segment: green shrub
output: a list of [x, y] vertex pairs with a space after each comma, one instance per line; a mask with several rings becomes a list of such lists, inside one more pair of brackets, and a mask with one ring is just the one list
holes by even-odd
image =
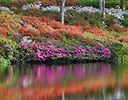
[[127, 17], [125, 20], [120, 20], [121, 23], [124, 27], [128, 28], [128, 14]]
[[34, 0], [0, 0], [0, 4], [1, 6], [5, 6], [11, 8], [12, 6], [12, 5], [19, 8], [26, 4], [28, 4], [34, 2]]
[[[77, 5], [82, 6], [92, 6], [96, 8], [99, 8], [99, 1], [83, 1], [83, 0], [80, 2], [75, 2]], [[120, 5], [121, 7], [120, 2], [121, 1], [105, 1], [105, 7], [108, 8], [116, 8], [117, 5]], [[125, 9], [128, 10], [128, 1], [125, 1]]]
[[10, 64], [10, 60], [5, 59], [3, 56], [0, 56], [0, 67], [3, 66], [8, 66], [6, 65]]
[[15, 59], [14, 56], [17, 51], [17, 49], [16, 51], [17, 46], [16, 42], [12, 41], [14, 40], [3, 38], [1, 36], [0, 41], [0, 57], [1, 55], [4, 59], [2, 60], [7, 59], [11, 60]]
[[124, 55], [128, 55], [128, 45], [127, 45], [123, 43], [115, 43], [117, 42], [113, 43], [110, 47], [109, 45], [109, 48], [111, 51], [113, 55], [113, 56], [118, 57], [120, 57]]

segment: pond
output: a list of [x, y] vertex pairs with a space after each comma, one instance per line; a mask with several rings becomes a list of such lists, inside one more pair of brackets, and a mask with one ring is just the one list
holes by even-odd
[[124, 65], [118, 65], [99, 63], [83, 63], [81, 64], [76, 64], [58, 65], [38, 64], [27, 64], [23, 66], [20, 67], [16, 65], [12, 65], [8, 67], [0, 67], [0, 100], [128, 100], [128, 69], [127, 65], [123, 64]]

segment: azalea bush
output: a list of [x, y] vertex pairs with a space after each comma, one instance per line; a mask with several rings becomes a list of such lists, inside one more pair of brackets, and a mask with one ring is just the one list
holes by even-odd
[[[97, 13], [100, 13], [100, 10], [96, 8], [90, 7], [78, 7], [74, 5], [75, 6], [67, 7], [69, 6], [65, 7], [65, 10], [66, 14], [68, 10], [78, 11], [76, 12], [81, 13], [85, 12], [94, 13], [96, 14], [88, 16], [88, 14], [86, 13], [88, 19], [91, 26], [93, 25], [96, 26], [100, 27], [99, 26], [99, 22], [100, 24], [103, 20], [104, 19], [100, 20], [95, 20], [96, 16], [97, 17], [101, 17], [101, 13], [100, 15]], [[43, 10], [45, 12], [49, 11], [56, 12], [60, 12], [60, 7], [58, 6], [51, 6], [47, 5], [45, 8], [45, 6], [40, 3], [42, 2], [37, 2], [39, 3], [32, 3], [27, 5], [23, 5], [21, 8], [21, 9], [27, 11], [25, 10], [29, 10], [30, 14], [34, 15], [38, 15], [40, 16], [44, 14], [42, 13], [41, 15], [39, 10]], [[105, 9], [106, 15], [111, 15], [118, 18], [122, 20], [123, 23], [122, 22], [123, 26], [127, 28], [127, 25], [125, 21], [123, 21], [125, 19], [126, 21], [127, 17], [123, 17], [127, 15], [128, 15], [128, 12], [126, 11], [122, 11], [119, 7], [115, 9], [113, 8], [107, 9], [107, 8]], [[69, 13], [67, 14], [72, 16], [69, 17], [73, 16], [71, 17], [75, 16], [74, 17], [77, 15], [79, 19], [79, 17], [83, 17], [85, 16], [81, 16], [75, 13], [76, 14], [71, 15], [73, 14], [71, 13]], [[46, 15], [49, 16], [49, 15], [52, 17], [56, 17], [57, 21], [59, 16], [55, 14], [52, 14], [52, 15], [50, 14]], [[115, 24], [112, 22], [110, 23], [106, 22], [109, 27], [111, 24]], [[30, 12], [31, 10], [29, 9], [36, 9], [34, 13], [32, 10], [32, 13]], [[16, 9], [16, 12], [18, 12], [18, 11]], [[21, 13], [23, 12], [19, 12], [20, 14]], [[112, 20], [107, 19], [110, 21]], [[0, 8], [3, 9], [5, 8]], [[35, 13], [37, 14], [32, 14]], [[15, 9], [13, 10], [15, 11]], [[27, 12], [26, 14], [28, 14]], [[71, 19], [70, 17], [69, 19]], [[101, 18], [97, 18], [99, 19]], [[92, 17], [94, 18], [91, 18]]]
[[[111, 55], [111, 51], [106, 47], [102, 45], [99, 45], [95, 46], [90, 44], [82, 43], [78, 41], [74, 40], [62, 42], [58, 40], [51, 39], [45, 38], [40, 41], [42, 42], [33, 42], [21, 41], [17, 44], [11, 40], [10, 40], [7, 42], [5, 38], [1, 38], [1, 45], [2, 43], [1, 49], [1, 57], [5, 57], [3, 58], [8, 59], [13, 62], [17, 62], [21, 61], [25, 62], [32, 61], [43, 61], [51, 59], [57, 59], [61, 58], [69, 60], [78, 60], [76, 61], [83, 60], [103, 60], [108, 59]], [[5, 52], [6, 53], [2, 53], [4, 50]]]
[[10, 39], [4, 38], [0, 38], [0, 56], [6, 58], [4, 59], [15, 60], [17, 59], [15, 58], [17, 53], [19, 52], [16, 50], [17, 46], [16, 42], [15, 42]]
[[0, 56], [0, 66], [5, 67], [10, 65], [8, 64], [11, 64], [10, 60], [6, 59], [2, 56]]
[[[119, 60], [120, 58], [124, 58], [124, 56], [128, 55], [128, 45], [124, 44], [124, 43], [117, 43], [117, 42], [113, 42], [112, 45], [108, 47], [111, 51], [113, 55], [112, 55], [114, 59], [117, 57]], [[115, 57], [115, 56], [117, 56]]]
[[116, 25], [115, 26], [113, 25], [108, 28], [109, 31], [113, 31], [113, 30], [122, 34], [126, 33], [127, 31], [127, 29], [123, 27]]
[[42, 2], [42, 4], [43, 7], [51, 6], [55, 6], [56, 4], [49, 1], [46, 1]]
[[[3, 6], [10, 7], [8, 8], [15, 7], [19, 8], [22, 7], [24, 5], [28, 4], [33, 2], [34, 3], [37, 2], [37, 0], [2, 0], [1, 2], [0, 0], [0, 5]], [[35, 2], [34, 2], [34, 1], [35, 1]]]
[[[84, 43], [82, 43], [78, 41], [73, 40], [66, 42], [62, 42], [52, 39], [45, 38], [41, 40], [43, 41], [42, 42], [34, 43], [20, 42], [18, 45], [18, 50], [24, 54], [20, 55], [22, 56], [22, 60], [31, 61], [31, 60], [38, 61], [36, 60], [41, 61], [43, 61], [51, 59], [56, 59], [63, 58], [69, 60], [104, 60], [109, 58], [111, 54], [111, 51], [106, 47], [102, 45], [97, 46], [93, 46], [93, 47], [88, 45], [88, 46]], [[26, 57], [28, 56], [28, 58]], [[28, 52], [28, 55], [27, 54]]]
[[[77, 20], [79, 19], [79, 20], [88, 22], [89, 24], [89, 25], [93, 26], [97, 26], [100, 27], [100, 25], [104, 20], [106, 24], [109, 28], [110, 26], [115, 24], [114, 22], [114, 18], [116, 17], [119, 18], [123, 19], [121, 18], [125, 18], [125, 20], [127, 20], [127, 17], [121, 17], [126, 14], [126, 15], [128, 14], [126, 11], [126, 13], [120, 10], [116, 9], [106, 9], [106, 14], [107, 14], [105, 19], [101, 18], [100, 10], [96, 9], [95, 9], [92, 7], [87, 7], [79, 8], [75, 8], [78, 10], [76, 10], [72, 7], [68, 7], [70, 8], [65, 8], [65, 12], [66, 10], [65, 14], [66, 18], [65, 16], [65, 23], [68, 24], [72, 23]], [[59, 8], [55, 6], [50, 6], [52, 7], [47, 8], [49, 7], [43, 8], [45, 13], [43, 13], [39, 10], [35, 9], [30, 9], [25, 11], [25, 13], [23, 14], [26, 14], [26, 11], [31, 15], [41, 16], [44, 15], [49, 17], [53, 19], [53, 18], [57, 20], [59, 20], [59, 12], [58, 10]], [[127, 28], [127, 23], [125, 22], [127, 21], [121, 20], [120, 21], [125, 28]], [[24, 11], [22, 12], [19, 13], [23, 13]], [[97, 19], [99, 20], [94, 20]], [[94, 13], [96, 14], [93, 14]], [[110, 15], [112, 16], [109, 16]]]

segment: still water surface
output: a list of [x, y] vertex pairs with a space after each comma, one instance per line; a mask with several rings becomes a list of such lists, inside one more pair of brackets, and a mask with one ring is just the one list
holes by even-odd
[[124, 65], [115, 65], [99, 63], [87, 63], [82, 64], [77, 64], [59, 65], [55, 65], [39, 64], [41, 65], [33, 64], [28, 64], [21, 67], [14, 65], [7, 67], [0, 67], [0, 100], [128, 100], [128, 66]]

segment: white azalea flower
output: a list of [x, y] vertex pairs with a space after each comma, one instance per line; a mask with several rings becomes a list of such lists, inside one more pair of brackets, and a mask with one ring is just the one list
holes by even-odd
[[29, 39], [31, 37], [27, 36], [24, 36], [23, 39], [22, 38], [20, 42], [27, 42], [31, 43], [32, 41], [33, 40]]
[[1, 10], [9, 11], [11, 10], [7, 7], [1, 6], [0, 7]]

